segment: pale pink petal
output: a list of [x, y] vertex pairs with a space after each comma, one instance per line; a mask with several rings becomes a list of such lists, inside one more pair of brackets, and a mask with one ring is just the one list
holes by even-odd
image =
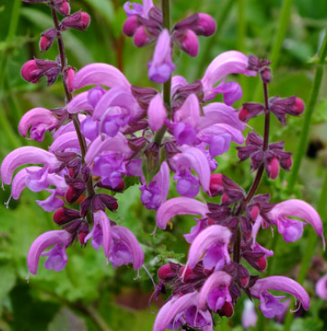
[[149, 125], [152, 131], [158, 131], [162, 127], [167, 116], [166, 107], [165, 109], [164, 103], [160, 94], [158, 93], [151, 101], [149, 105], [148, 112]]
[[66, 108], [67, 112], [71, 114], [75, 114], [82, 111], [91, 112], [93, 112], [93, 107], [89, 104], [88, 99], [88, 92], [82, 92], [74, 97], [66, 106]]

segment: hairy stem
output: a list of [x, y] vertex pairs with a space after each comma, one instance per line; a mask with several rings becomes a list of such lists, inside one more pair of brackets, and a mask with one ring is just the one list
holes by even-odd
[[[50, 4], [51, 12], [54, 24], [57, 31], [57, 40], [59, 52], [61, 63], [61, 67], [62, 79], [67, 103], [71, 101], [73, 97], [69, 91], [68, 87], [64, 78], [64, 73], [67, 63], [64, 44], [61, 31], [60, 30], [60, 26], [57, 14], [55, 8]], [[78, 120], [78, 115], [74, 114], [73, 113], [72, 118], [75, 130], [78, 138], [81, 151], [82, 163], [85, 164], [85, 156], [87, 151], [87, 147], [85, 139], [81, 132], [79, 118]], [[91, 175], [88, 180], [86, 188], [88, 196], [92, 196], [95, 194]]]
[[[262, 163], [257, 172], [252, 185], [247, 195], [241, 204], [236, 212], [236, 215], [241, 215], [245, 210], [247, 205], [251, 200], [255, 194], [258, 188], [262, 178], [264, 171], [264, 163]], [[265, 121], [264, 134], [263, 151], [266, 152], [268, 148], [269, 140], [270, 118], [270, 114], [268, 102], [268, 88], [266, 83], [263, 83], [263, 87], [265, 104]], [[237, 233], [233, 249], [233, 262], [239, 263], [240, 259], [241, 239], [241, 230], [239, 224], [238, 226]]]

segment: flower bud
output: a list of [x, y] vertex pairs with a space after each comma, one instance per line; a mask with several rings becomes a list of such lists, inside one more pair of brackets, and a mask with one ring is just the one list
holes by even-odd
[[274, 157], [269, 160], [266, 161], [266, 170], [269, 178], [274, 179], [276, 179], [279, 173], [279, 161], [277, 157]]
[[243, 107], [239, 112], [238, 115], [239, 119], [244, 122], [247, 122], [248, 118], [249, 120], [250, 113], [247, 109]]
[[232, 316], [234, 312], [233, 305], [232, 306], [231, 302], [225, 302], [225, 303], [219, 311], [219, 315], [222, 316], [230, 317]]
[[253, 222], [254, 221], [257, 219], [257, 218], [259, 214], [260, 210], [258, 205], [256, 204], [252, 206], [249, 209], [248, 214]]
[[293, 112], [297, 114], [297, 115], [301, 115], [303, 113], [305, 106], [303, 100], [297, 97], [296, 97], [294, 105], [291, 107]]
[[65, 208], [60, 208], [53, 214], [53, 218], [54, 222], [58, 225], [63, 225], [71, 221], [80, 217], [80, 212], [76, 210]]
[[34, 60], [28, 60], [23, 66], [21, 70], [21, 74], [24, 80], [25, 80], [32, 83], [37, 83], [41, 77], [40, 75], [39, 77], [39, 70], [36, 64], [36, 61]]
[[210, 181], [209, 190], [210, 194], [212, 197], [223, 194], [224, 190], [223, 183], [223, 176], [220, 174], [212, 174], [210, 177]]
[[265, 256], [261, 256], [256, 262], [257, 266], [259, 271], [265, 271], [267, 267], [267, 260]]
[[136, 15], [129, 17], [124, 23], [123, 28], [123, 32], [126, 36], [133, 37], [136, 31], [139, 26], [138, 19]]
[[69, 92], [71, 93], [73, 90], [73, 82], [75, 74], [75, 69], [73, 67], [69, 66], [70, 67], [65, 68], [64, 73], [64, 80]]
[[271, 69], [267, 67], [265, 67], [258, 72], [260, 72], [260, 76], [263, 82], [266, 83], [270, 83], [272, 78], [272, 76]]
[[188, 29], [183, 33], [183, 35], [180, 39], [179, 43], [181, 48], [188, 54], [192, 57], [196, 57], [198, 55], [199, 47], [199, 41], [197, 36], [192, 30]]
[[89, 26], [90, 22], [90, 17], [87, 13], [83, 12], [77, 12], [66, 18], [63, 20], [62, 20], [61, 24], [65, 29], [70, 28], [76, 29], [79, 30], [84, 30]]
[[67, 0], [56, 0], [54, 5], [55, 5], [56, 10], [62, 15], [64, 16], [68, 16], [70, 13], [70, 6]]
[[158, 278], [163, 281], [166, 282], [173, 279], [176, 275], [176, 271], [172, 270], [170, 264], [166, 264], [168, 265], [163, 265], [163, 266], [159, 268], [158, 273]]
[[104, 194], [99, 194], [99, 196], [102, 202], [110, 211], [114, 211], [118, 209], [118, 204], [117, 199], [111, 196]]
[[[195, 274], [189, 266], [184, 266], [180, 269], [179, 273], [179, 277], [181, 277], [183, 282], [187, 283], [188, 282], [192, 282], [194, 280], [199, 278], [199, 275]], [[186, 271], [185, 269], [186, 267]]]
[[84, 190], [77, 189], [72, 186], [70, 186], [66, 192], [65, 197], [67, 203], [72, 203], [74, 202], [83, 194]]
[[284, 169], [288, 171], [289, 171], [292, 165], [292, 158], [290, 157], [284, 159], [280, 159], [280, 166]]
[[54, 41], [56, 37], [57, 33], [56, 29], [53, 28], [46, 31], [41, 34], [41, 38], [39, 43], [39, 47], [42, 53], [46, 51], [50, 48]]
[[142, 27], [137, 28], [134, 35], [134, 43], [136, 47], [141, 47], [145, 46], [150, 43], [151, 39], [147, 34], [144, 26], [140, 26]]
[[216, 30], [216, 23], [214, 19], [209, 15], [204, 13], [199, 13], [198, 16], [199, 16], [199, 20], [197, 25], [197, 29], [196, 33], [199, 35], [210, 36], [214, 34]]

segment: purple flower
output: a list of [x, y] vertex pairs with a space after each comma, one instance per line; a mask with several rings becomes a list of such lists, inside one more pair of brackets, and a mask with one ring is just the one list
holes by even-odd
[[[75, 130], [70, 132], [67, 132], [61, 135], [56, 139], [54, 141], [50, 147], [48, 149], [52, 152], [60, 152], [65, 150], [69, 150], [80, 151], [80, 146], [78, 136]], [[86, 143], [88, 146], [91, 142], [87, 139], [86, 138]]]
[[157, 316], [154, 324], [153, 331], [163, 331], [167, 329], [176, 330], [180, 328], [181, 326], [186, 324], [191, 327], [196, 328], [200, 328], [204, 331], [213, 331], [213, 324], [211, 315], [209, 311], [200, 311], [197, 309], [197, 305], [199, 294], [197, 291], [190, 293], [186, 294], [179, 297], [174, 297], [163, 306], [160, 310]]
[[125, 3], [123, 8], [126, 13], [127, 17], [131, 17], [135, 15], [139, 15], [143, 17], [147, 18], [149, 10], [153, 7], [154, 7], [153, 2], [152, 0], [143, 0], [143, 5], [142, 5], [138, 3], [132, 3], [129, 1]]
[[327, 300], [327, 275], [326, 273], [316, 284], [316, 292], [319, 297], [325, 300]]
[[167, 163], [164, 161], [161, 166], [159, 172], [154, 176], [149, 185], [144, 184], [139, 188], [142, 192], [141, 197], [142, 202], [147, 209], [158, 209], [163, 202], [166, 201], [168, 195], [169, 189], [170, 178], [169, 173], [169, 169]]
[[1, 178], [3, 183], [7, 185], [11, 183], [13, 173], [16, 168], [22, 165], [35, 163], [40, 164], [47, 166], [50, 173], [54, 172], [60, 168], [61, 162], [57, 159], [55, 155], [40, 148], [34, 147], [24, 146], [26, 147], [21, 147], [13, 151], [6, 156], [1, 165]]
[[229, 287], [231, 283], [232, 279], [230, 275], [225, 272], [221, 271], [217, 271], [212, 274], [205, 282], [201, 289], [199, 297], [198, 304], [199, 309], [206, 309], [208, 306], [211, 310], [215, 311], [219, 310], [223, 307], [226, 302], [230, 303], [232, 302], [232, 298], [229, 291]]
[[[207, 101], [214, 99], [218, 93], [223, 93], [218, 90], [225, 92], [226, 94], [226, 90], [222, 89], [222, 86], [214, 87], [215, 83], [216, 84], [230, 74], [236, 74], [234, 73], [244, 74], [248, 76], [252, 76], [256, 75], [256, 72], [247, 69], [248, 67], [248, 58], [243, 54], [237, 51], [229, 51], [223, 53], [218, 56], [211, 62], [206, 71], [202, 80], [204, 96], [204, 100]], [[232, 102], [232, 103], [238, 99], [241, 96], [239, 88], [235, 88], [235, 85], [229, 85], [229, 89], [227, 91], [227, 101]]]
[[142, 266], [144, 262], [144, 254], [142, 249], [135, 236], [131, 231], [124, 227], [120, 226], [112, 226], [112, 248], [110, 252], [110, 261], [114, 267], [124, 265], [131, 263], [133, 264], [133, 270], [139, 270]]
[[[181, 148], [183, 153], [176, 154], [172, 160], [172, 164], [175, 169], [176, 174], [174, 178], [177, 182], [177, 190], [179, 194], [189, 197], [195, 197], [199, 190], [198, 179], [204, 191], [208, 193], [210, 181], [210, 166], [208, 160], [206, 156], [200, 149], [193, 147], [185, 147], [187, 146]], [[192, 168], [197, 174], [199, 179], [192, 175], [190, 169]]]
[[242, 98], [243, 94], [241, 86], [238, 83], [234, 82], [227, 82], [225, 83], [224, 81], [221, 83], [214, 89], [216, 94], [223, 94], [224, 103], [229, 106], [230, 106], [236, 101]]
[[63, 199], [58, 198], [57, 195], [61, 195], [60, 194], [57, 189], [53, 190], [52, 189], [48, 189], [46, 190], [52, 194], [46, 199], [44, 200], [36, 200], [36, 203], [43, 209], [48, 212], [50, 212], [54, 211], [59, 208], [64, 206], [64, 202]]
[[255, 306], [253, 302], [251, 300], [247, 299], [244, 302], [244, 309], [242, 313], [242, 324], [245, 329], [247, 329], [252, 326], [256, 326], [258, 318], [255, 308]]
[[89, 99], [88, 96], [89, 92], [82, 92], [74, 97], [66, 106], [65, 108], [69, 114], [75, 114], [82, 111], [87, 111], [85, 112], [92, 113], [93, 111], [93, 106], [89, 103]]
[[158, 131], [162, 127], [167, 116], [166, 107], [165, 109], [164, 103], [160, 94], [158, 93], [151, 101], [148, 108], [148, 117], [149, 125], [151, 129], [153, 132]]
[[148, 64], [149, 70], [149, 79], [157, 83], [163, 83], [167, 81], [171, 77], [171, 73], [175, 70], [175, 66], [171, 58], [172, 54], [171, 42], [169, 33], [167, 29], [164, 29], [160, 35], [157, 42], [155, 49], [154, 54], [152, 61]]
[[195, 219], [197, 223], [198, 224], [193, 227], [192, 226], [190, 233], [185, 235], [184, 236], [185, 240], [189, 243], [191, 244], [193, 242], [200, 232], [201, 232], [208, 226], [208, 222], [207, 219], [200, 220], [196, 219]]
[[271, 318], [281, 314], [284, 309], [284, 305], [279, 301], [285, 297], [277, 297], [270, 294], [267, 290], [273, 290], [285, 292], [291, 294], [299, 300], [305, 310], [309, 310], [308, 309], [310, 305], [310, 300], [309, 296], [303, 287], [299, 284], [293, 280], [289, 278], [281, 276], [272, 276], [257, 280], [254, 286], [250, 288], [251, 295], [256, 298], [260, 300], [260, 309], [266, 318]]
[[177, 197], [179, 198], [174, 198], [164, 202], [159, 208], [156, 215], [156, 222], [159, 228], [165, 229], [168, 222], [171, 218], [177, 215], [183, 215], [187, 214], [196, 215], [200, 215], [205, 216], [209, 211], [207, 205], [201, 202], [194, 199], [189, 198]]
[[81, 88], [85, 86], [94, 85], [103, 85], [108, 87], [121, 86], [127, 89], [130, 89], [130, 84], [124, 75], [116, 68], [110, 65], [102, 63], [94, 63], [88, 65], [84, 67], [76, 73], [74, 78], [73, 85], [74, 90]]
[[101, 209], [93, 214], [94, 218], [94, 225], [92, 231], [85, 237], [84, 242], [85, 244], [92, 236], [92, 243], [91, 243], [94, 249], [98, 250], [100, 246], [103, 246], [104, 252], [107, 259], [109, 258], [109, 256], [111, 245], [111, 241], [112, 237], [111, 232], [110, 222], [108, 218], [105, 213]]
[[221, 269], [224, 265], [230, 263], [230, 257], [228, 251], [228, 245], [231, 237], [231, 233], [229, 229], [225, 227], [218, 225], [212, 225], [204, 230], [196, 237], [191, 246], [189, 251], [188, 258], [188, 264], [192, 270], [203, 256], [203, 262], [204, 268], [210, 270], [214, 269], [217, 270]]
[[[48, 256], [48, 257], [45, 263], [45, 268], [49, 270], [61, 271], [66, 265], [68, 260], [65, 249], [71, 244], [73, 238], [71, 234], [70, 234], [64, 230], [54, 230], [42, 234], [34, 241], [28, 253], [27, 262], [29, 272], [35, 275], [37, 272], [39, 260], [40, 256]], [[56, 245], [51, 249], [43, 254], [42, 252], [52, 245]]]
[[58, 119], [54, 116], [52, 112], [47, 109], [43, 108], [34, 108], [25, 113], [21, 119], [18, 127], [19, 132], [22, 136], [26, 138], [28, 130], [31, 126], [30, 135], [31, 139], [35, 140], [39, 142], [43, 141], [45, 131], [50, 131], [54, 129], [59, 123]]
[[271, 211], [267, 215], [268, 219], [274, 224], [277, 225], [278, 232], [282, 234], [285, 241], [288, 242], [293, 242], [297, 240], [302, 236], [303, 232], [303, 227], [305, 223], [295, 220], [287, 218], [287, 216], [291, 216], [300, 218], [306, 221], [311, 224], [318, 236], [322, 238], [325, 247], [325, 241], [323, 235], [323, 227], [322, 222], [318, 214], [314, 208], [304, 201], [295, 199], [291, 199], [275, 205]]
[[200, 109], [199, 102], [197, 98], [194, 94], [191, 94], [185, 101], [180, 109], [175, 112], [174, 117], [173, 129], [174, 135], [179, 145], [187, 144], [189, 145], [193, 145], [196, 138], [199, 121], [200, 113]]

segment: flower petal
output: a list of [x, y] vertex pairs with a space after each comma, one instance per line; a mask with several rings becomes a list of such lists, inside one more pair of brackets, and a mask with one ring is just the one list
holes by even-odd
[[110, 222], [106, 214], [101, 210], [100, 210], [94, 213], [94, 226], [99, 225], [102, 231], [102, 233], [103, 247], [106, 258], [109, 258], [110, 249], [111, 245], [111, 231]]
[[[199, 309], [206, 309], [208, 296], [212, 290], [213, 291], [216, 288], [223, 287], [228, 289], [232, 279], [230, 275], [223, 271], [216, 271], [207, 279], [201, 289], [199, 297], [198, 304]], [[231, 302], [231, 297], [227, 300], [227, 301]]]
[[46, 232], [41, 235], [34, 241], [29, 250], [27, 258], [27, 263], [29, 272], [35, 275], [37, 273], [39, 258], [42, 252], [49, 247], [56, 244], [62, 245], [67, 247], [72, 239], [70, 234], [64, 230], [55, 230]]
[[326, 273], [316, 284], [316, 292], [319, 297], [325, 300], [327, 300], [327, 275]]
[[[48, 149], [52, 152], [58, 152], [63, 151], [69, 149], [74, 149], [79, 151], [80, 149], [80, 145], [76, 131], [72, 131], [63, 134], [58, 137], [52, 144]], [[86, 144], [89, 145], [90, 141], [88, 139], [84, 139], [86, 140]]]
[[159, 228], [165, 229], [168, 222], [171, 218], [177, 215], [183, 215], [187, 214], [196, 215], [200, 215], [205, 216], [209, 211], [207, 205], [197, 200], [189, 198], [179, 197], [178, 198], [174, 198], [167, 201], [162, 204], [159, 208], [156, 215], [156, 222]]
[[139, 270], [142, 266], [144, 262], [144, 254], [142, 249], [134, 234], [131, 231], [124, 227], [120, 226], [114, 226], [113, 225], [112, 230], [115, 235], [118, 235], [120, 239], [123, 243], [127, 245], [133, 258], [133, 269], [135, 270]]
[[66, 106], [66, 108], [67, 112], [71, 114], [75, 114], [82, 111], [91, 112], [92, 114], [93, 110], [93, 107], [89, 104], [88, 97], [88, 92], [82, 92], [74, 97]]
[[305, 310], [308, 310], [310, 303], [310, 298], [308, 294], [305, 290], [300, 284], [293, 280], [287, 277], [279, 276], [272, 276], [261, 279], [257, 280], [254, 286], [250, 288], [250, 292], [254, 297], [258, 298], [263, 291], [272, 290], [280, 291], [288, 293], [300, 300], [302, 305]]
[[209, 249], [211, 245], [216, 244], [223, 246], [228, 244], [231, 236], [231, 233], [229, 229], [220, 225], [212, 225], [207, 228], [200, 233], [195, 239], [192, 244], [189, 250], [188, 259], [188, 264], [192, 270], [193, 269], [205, 252]]
[[25, 146], [17, 149], [8, 154], [3, 161], [1, 165], [1, 179], [4, 184], [10, 184], [14, 170], [18, 167], [25, 164], [34, 164], [32, 163], [40, 164], [49, 165], [49, 171], [53, 172], [59, 168], [61, 164], [57, 159], [55, 155], [40, 148], [27, 146]]
[[88, 65], [84, 67], [76, 73], [74, 78], [73, 85], [74, 90], [78, 89], [85, 86], [92, 85], [103, 85], [109, 87], [120, 86], [124, 87], [129, 90], [130, 84], [126, 78], [119, 70], [112, 66], [107, 64], [101, 63], [94, 63]]
[[164, 103], [160, 94], [158, 93], [151, 101], [148, 108], [148, 113], [149, 125], [151, 129], [153, 132], [158, 131], [162, 127], [167, 116], [166, 107], [165, 109]]

